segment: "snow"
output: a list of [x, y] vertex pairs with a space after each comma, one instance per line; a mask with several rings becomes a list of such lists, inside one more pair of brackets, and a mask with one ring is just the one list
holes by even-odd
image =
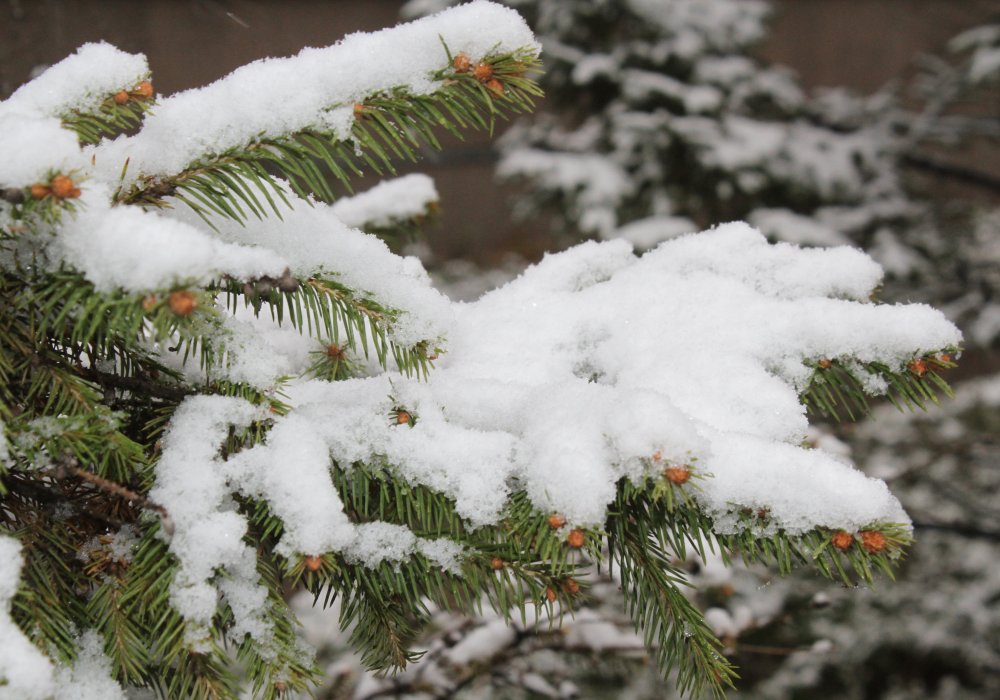
[[54, 247], [54, 262], [70, 263], [101, 291], [110, 291], [116, 288], [139, 292], [169, 288], [185, 284], [202, 285], [228, 274], [237, 279], [253, 279], [266, 275], [278, 277], [289, 264], [275, 251], [225, 243], [204, 231], [161, 215], [134, 207], [109, 207], [110, 192], [101, 184], [83, 187], [82, 212], [69, 219], [59, 232]]
[[426, 214], [429, 206], [438, 202], [439, 197], [432, 179], [424, 174], [410, 174], [405, 176], [381, 182], [365, 192], [354, 196], [339, 199], [331, 207], [332, 212], [347, 226], [351, 228], [363, 229], [367, 227], [382, 228]]
[[[864, 477], [836, 455], [802, 447], [809, 426], [798, 394], [811, 372], [805, 361], [823, 358], [855, 358], [901, 369], [913, 355], [958, 344], [961, 336], [939, 313], [921, 305], [873, 305], [866, 300], [881, 278], [881, 269], [862, 253], [850, 248], [804, 249], [788, 244], [772, 245], [746, 224], [728, 224], [712, 231], [674, 238], [638, 259], [624, 241], [585, 244], [546, 259], [513, 282], [471, 304], [457, 305], [445, 353], [427, 383], [387, 374], [338, 382], [299, 380], [284, 388], [293, 409], [286, 417], [275, 416], [266, 443], [244, 450], [217, 467], [240, 493], [266, 499], [286, 524], [282, 553], [336, 551], [371, 565], [415, 552], [416, 541], [387, 524], [369, 525], [371, 532], [351, 531], [327, 474], [330, 458], [344, 466], [359, 461], [386, 465], [408, 481], [423, 484], [454, 498], [459, 514], [474, 526], [497, 522], [511, 489], [524, 488], [540, 510], [563, 512], [572, 524], [600, 525], [619, 478], [639, 479], [656, 473], [655, 452], [667, 464], [686, 464], [703, 477], [692, 494], [723, 531], [737, 530], [740, 507], [769, 508], [771, 528], [801, 533], [817, 526], [858, 529], [873, 522], [906, 522], [906, 515], [882, 482]], [[417, 418], [414, 426], [398, 425], [387, 416], [399, 404]], [[181, 459], [168, 442], [161, 465]]]
[[9, 109], [31, 112], [60, 118], [74, 110], [92, 110], [106, 98], [123, 89], [130, 89], [139, 83], [149, 72], [145, 55], [126, 53], [104, 42], [84, 44], [73, 54], [45, 70], [41, 75], [17, 89], [8, 99], [0, 103], [0, 115]]
[[10, 616], [11, 601], [17, 591], [20, 573], [23, 563], [19, 541], [0, 534], [0, 648], [3, 652], [0, 656], [0, 700], [46, 700], [54, 690], [52, 665], [48, 658], [27, 639]]
[[93, 151], [102, 169], [117, 176], [123, 162], [129, 157], [131, 179], [141, 174], [160, 176], [180, 171], [207, 153], [219, 153], [257, 141], [261, 134], [275, 135], [290, 134], [310, 127], [334, 131], [340, 138], [349, 139], [354, 104], [373, 94], [404, 86], [413, 94], [429, 94], [441, 85], [431, 74], [448, 66], [445, 44], [453, 55], [461, 51], [475, 59], [499, 53], [540, 48], [524, 21], [515, 11], [484, 0], [477, 0], [437, 15], [377, 32], [351, 34], [329, 48], [306, 48], [294, 57], [261, 59], [242, 67], [209, 86], [185, 91], [161, 100], [137, 136], [120, 138]]
[[56, 690], [52, 700], [127, 700], [121, 687], [112, 677], [111, 661], [103, 654], [103, 639], [96, 631], [88, 630], [80, 638], [78, 648], [78, 657], [71, 667], [60, 666], [55, 673]]

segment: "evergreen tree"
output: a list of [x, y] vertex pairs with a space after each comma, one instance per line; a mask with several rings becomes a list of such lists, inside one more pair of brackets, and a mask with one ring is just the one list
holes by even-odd
[[685, 595], [687, 553], [769, 564], [783, 573], [800, 563], [850, 584], [890, 573], [911, 538], [907, 516], [885, 487], [828, 454], [805, 447], [806, 411], [853, 412], [875, 394], [920, 408], [948, 389], [938, 372], [953, 365], [961, 335], [941, 314], [926, 307], [883, 305], [870, 300], [882, 273], [868, 257], [850, 249], [810, 250], [770, 243], [741, 223], [671, 242], [640, 258], [620, 241], [586, 244], [546, 259], [515, 282], [471, 305], [453, 305], [431, 288], [419, 262], [392, 254], [384, 242], [344, 223], [381, 231], [416, 222], [433, 208], [434, 190], [423, 178], [390, 181], [367, 193], [332, 202], [364, 169], [385, 175], [443, 129], [491, 128], [496, 118], [531, 107], [539, 46], [517, 14], [488, 2], [477, 2], [408, 25], [244, 67], [208, 87], [157, 100], [144, 59], [103, 44], [87, 45], [0, 103], [0, 234], [2, 241], [0, 540], [0, 698], [115, 698], [136, 687], [170, 698], [282, 697], [311, 687], [319, 672], [300, 639], [286, 593], [300, 587], [325, 605], [338, 601], [340, 625], [368, 668], [401, 669], [418, 656], [410, 644], [434, 608], [468, 614], [489, 606], [509, 625], [530, 615], [556, 620], [587, 594], [589, 564], [609, 568], [622, 586], [625, 610], [664, 672], [674, 671], [679, 690], [724, 690], [735, 674], [699, 608]]

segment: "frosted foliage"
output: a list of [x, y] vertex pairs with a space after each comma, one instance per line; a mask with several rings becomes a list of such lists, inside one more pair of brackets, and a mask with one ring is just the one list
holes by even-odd
[[[375, 236], [347, 226], [337, 215], [333, 206], [295, 200], [289, 192], [292, 210], [282, 212], [282, 219], [250, 220], [241, 224], [230, 220], [217, 220], [217, 236], [231, 245], [234, 250], [252, 249], [274, 251], [297, 277], [328, 275], [337, 281], [391, 308], [406, 311], [393, 321], [390, 332], [392, 338], [403, 344], [411, 344], [440, 336], [448, 324], [451, 312], [446, 298], [431, 287], [430, 278], [418, 259], [394, 255], [382, 240]], [[197, 216], [184, 206], [170, 213], [172, 218], [197, 226]]]
[[34, 112], [50, 116], [61, 116], [75, 109], [91, 109], [110, 94], [122, 89], [134, 87], [148, 72], [148, 66], [144, 55], [126, 53], [104, 42], [84, 44], [72, 55], [45, 70], [40, 76], [22, 86], [0, 105], [0, 114], [9, 109]]
[[[416, 95], [433, 91], [438, 85], [430, 75], [448, 63], [442, 42], [453, 54], [461, 51], [476, 57], [537, 46], [529, 29], [517, 13], [494, 3], [477, 0], [432, 17], [378, 32], [353, 34], [327, 48], [306, 48], [295, 57], [257, 60], [206, 87], [186, 91], [160, 101], [154, 114], [147, 118], [141, 133], [96, 149], [97, 159], [118, 170], [126, 157], [131, 159], [130, 174], [162, 175], [177, 171], [206, 153], [218, 153], [256, 140], [260, 134], [284, 134], [312, 127], [339, 129], [341, 137], [350, 138], [351, 106], [370, 94], [406, 85]], [[346, 105], [345, 109], [329, 111], [333, 107]]]
[[425, 214], [429, 206], [437, 202], [439, 198], [432, 179], [423, 174], [412, 174], [382, 182], [361, 194], [340, 199], [331, 207], [333, 212], [346, 226], [363, 229], [369, 227], [380, 228]]
[[86, 189], [82, 199], [82, 211], [67, 221], [60, 230], [53, 247], [53, 261], [71, 262], [99, 290], [108, 291], [119, 287], [133, 292], [166, 288], [182, 283], [204, 284], [226, 273], [241, 279], [251, 279], [266, 275], [279, 276], [288, 264], [279, 254], [263, 248], [228, 244], [194, 226], [133, 207], [109, 207], [110, 192], [99, 184]]
[[[563, 512], [573, 524], [600, 525], [621, 477], [640, 478], [655, 468], [649, 458], [656, 452], [668, 463], [686, 463], [704, 477], [694, 495], [723, 531], [735, 528], [738, 507], [770, 508], [772, 527], [799, 533], [816, 526], [857, 529], [876, 521], [905, 522], [907, 518], [884, 484], [850, 468], [839, 455], [802, 447], [809, 427], [797, 393], [810, 371], [803, 361], [852, 356], [901, 369], [913, 354], [958, 344], [961, 336], [941, 314], [923, 305], [891, 306], [867, 303], [868, 292], [881, 280], [877, 265], [854, 249], [804, 250], [788, 244], [771, 245], [746, 224], [729, 224], [713, 231], [676, 238], [638, 259], [624, 241], [585, 244], [545, 259], [515, 281], [471, 304], [456, 305], [445, 354], [427, 382], [386, 375], [335, 382], [300, 380], [286, 388], [292, 411], [275, 417], [266, 444], [247, 449], [214, 468], [197, 468], [178, 451], [176, 419], [161, 461], [200, 473], [214, 485], [197, 489], [200, 499], [223, 488], [223, 477], [233, 490], [268, 500], [287, 525], [282, 551], [312, 553], [333, 549], [371, 565], [427, 548], [395, 526], [380, 523], [353, 530], [326, 473], [330, 457], [343, 466], [359, 461], [389, 465], [409, 482], [422, 484], [455, 498], [457, 511], [474, 526], [497, 522], [511, 489], [524, 488], [540, 510]], [[191, 431], [190, 440], [211, 439], [201, 458], [212, 462], [222, 434]], [[417, 418], [413, 427], [386, 419], [399, 404]]]
[[62, 666], [57, 669], [55, 676], [56, 688], [53, 700], [125, 700], [126, 696], [120, 686], [112, 677], [111, 661], [103, 654], [103, 638], [96, 632], [91, 630], [84, 633], [79, 642], [78, 657], [71, 667]]
[[0, 657], [0, 700], [46, 700], [54, 690], [52, 665], [48, 658], [27, 639], [10, 616], [11, 600], [17, 591], [20, 572], [23, 563], [19, 542], [12, 538], [0, 535], [0, 649], [4, 650]]

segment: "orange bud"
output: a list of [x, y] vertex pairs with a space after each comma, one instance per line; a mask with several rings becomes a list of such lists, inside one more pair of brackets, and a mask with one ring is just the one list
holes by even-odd
[[465, 73], [469, 71], [471, 66], [471, 62], [467, 54], [460, 52], [454, 56], [452, 65], [456, 73]]
[[557, 598], [557, 594], [555, 590], [551, 587], [547, 587], [545, 593], [546, 597], [549, 602], [554, 602]]
[[48, 186], [41, 184], [35, 184], [30, 186], [30, 194], [33, 199], [42, 199], [50, 195], [51, 191]]
[[409, 424], [411, 422], [412, 418], [411, 414], [404, 410], [399, 410], [396, 415], [397, 425]]
[[584, 544], [586, 540], [585, 533], [579, 529], [571, 530], [566, 539], [568, 545], [573, 548], [581, 548]]
[[498, 80], [494, 78], [486, 82], [486, 87], [493, 95], [498, 97], [504, 95], [504, 87], [502, 83]]
[[831, 539], [831, 544], [837, 549], [841, 551], [846, 551], [853, 545], [854, 539], [852, 535], [845, 531], [841, 530], [834, 534]]
[[887, 541], [885, 537], [881, 532], [875, 531], [862, 531], [860, 534], [863, 548], [869, 553], [874, 554], [882, 552], [887, 548]]
[[910, 372], [921, 378], [927, 371], [927, 364], [924, 359], [919, 358], [911, 361], [907, 366]]
[[579, 592], [580, 588], [579, 583], [575, 580], [571, 578], [568, 578], [563, 582], [562, 587], [567, 594], [574, 595]]
[[314, 572], [320, 569], [322, 565], [322, 559], [318, 556], [311, 555], [304, 558], [304, 567], [310, 571]]
[[823, 369], [829, 369], [833, 364], [831, 360], [827, 358], [823, 358], [818, 361], [818, 366]]
[[145, 311], [151, 311], [156, 305], [158, 301], [157, 297], [154, 295], [147, 295], [142, 302], [142, 306]]
[[139, 96], [146, 99], [152, 98], [155, 93], [154, 88], [151, 82], [147, 80], [142, 81], [135, 87], [134, 92]]
[[116, 104], [120, 105], [124, 105], [129, 101], [130, 97], [127, 91], [121, 90], [114, 95], [113, 99]]
[[197, 298], [191, 291], [185, 290], [180, 290], [171, 293], [168, 299], [168, 306], [173, 313], [179, 316], [185, 317], [190, 315], [197, 306]]
[[502, 558], [498, 557], [493, 557], [490, 563], [492, 569], [497, 570], [502, 570], [505, 566], [505, 562]]
[[547, 520], [548, 524], [554, 529], [558, 529], [562, 527], [566, 524], [566, 518], [560, 514], [556, 513], [549, 516]]
[[493, 78], [493, 69], [489, 64], [483, 63], [478, 63], [473, 72], [473, 76], [482, 83], [486, 83]]
[[51, 190], [54, 196], [64, 199], [69, 198], [75, 198], [80, 196], [80, 191], [75, 185], [72, 179], [64, 175], [60, 175], [53, 178], [51, 184]]
[[681, 485], [685, 483], [690, 479], [691, 473], [688, 468], [681, 466], [673, 466], [665, 469], [663, 473], [667, 480], [676, 485]]

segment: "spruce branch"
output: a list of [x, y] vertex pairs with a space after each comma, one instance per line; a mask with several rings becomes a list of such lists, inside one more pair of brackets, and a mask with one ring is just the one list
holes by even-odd
[[[471, 74], [458, 73], [450, 66], [434, 74], [440, 88], [428, 95], [414, 94], [404, 87], [371, 95], [353, 106], [354, 118], [349, 137], [316, 128], [281, 136], [264, 135], [258, 140], [196, 162], [180, 173], [163, 178], [144, 177], [116, 197], [119, 203], [159, 207], [169, 205], [164, 200], [168, 195], [187, 204], [211, 226], [214, 215], [244, 222], [250, 215], [263, 220], [268, 210], [281, 217], [280, 203], [289, 204], [282, 183], [286, 179], [295, 195], [307, 200], [314, 196], [328, 203], [336, 198], [321, 164], [350, 192], [352, 177], [361, 175], [365, 166], [380, 175], [395, 172], [394, 159], [417, 161], [421, 146], [440, 148], [434, 129], [442, 128], [459, 137], [464, 128], [492, 128], [495, 118], [529, 110], [541, 91], [530, 76], [538, 71], [538, 59], [530, 52], [523, 51], [483, 58], [502, 87], [500, 92], [488, 89]], [[330, 110], [351, 105], [330, 105]]]
[[65, 128], [75, 131], [82, 145], [96, 144], [105, 138], [112, 138], [135, 129], [140, 126], [146, 113], [155, 107], [155, 91], [147, 75], [129, 88], [118, 90], [106, 96], [95, 106], [88, 110], [82, 109], [73, 109], [62, 116], [62, 123]]

